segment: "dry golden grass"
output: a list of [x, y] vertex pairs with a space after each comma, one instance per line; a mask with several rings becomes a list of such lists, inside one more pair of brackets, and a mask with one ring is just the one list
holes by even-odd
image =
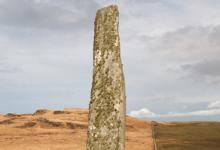
[[157, 123], [154, 127], [155, 134], [158, 150], [220, 150], [220, 123], [216, 122], [188, 122], [182, 123], [178, 122], [174, 122], [172, 123]]
[[[86, 144], [87, 133], [88, 117], [88, 110], [82, 109], [65, 109], [61, 111], [56, 109], [56, 111], [43, 109], [44, 110], [38, 110], [33, 114], [23, 114], [19, 115], [15, 114], [0, 115], [0, 150], [85, 150]], [[127, 117], [126, 132], [126, 150], [152, 150], [152, 144], [151, 127], [150, 122], [139, 120], [131, 117]]]

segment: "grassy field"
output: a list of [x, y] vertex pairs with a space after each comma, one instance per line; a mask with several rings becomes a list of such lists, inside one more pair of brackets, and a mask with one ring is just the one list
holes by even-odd
[[157, 150], [220, 150], [220, 123], [214, 122], [194, 122], [182, 123], [178, 123], [172, 122], [174, 123], [154, 123], [153, 127], [154, 131], [154, 134], [157, 147]]

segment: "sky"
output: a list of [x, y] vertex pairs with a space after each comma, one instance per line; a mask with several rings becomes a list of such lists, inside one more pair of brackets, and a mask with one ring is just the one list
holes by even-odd
[[21, 0], [0, 0], [0, 113], [12, 112], [19, 113], [31, 113], [40, 108], [56, 109], [71, 108], [88, 108], [92, 81], [92, 58], [95, 14], [98, 9], [113, 4], [118, 4], [120, 16], [119, 25], [122, 61], [124, 69], [127, 100], [127, 114], [135, 117], [154, 120], [173, 121], [205, 120], [220, 121], [220, 22], [220, 0], [119, 0]]

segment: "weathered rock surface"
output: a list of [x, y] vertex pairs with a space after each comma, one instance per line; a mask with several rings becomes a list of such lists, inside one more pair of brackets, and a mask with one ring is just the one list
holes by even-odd
[[87, 150], [124, 150], [125, 144], [125, 87], [124, 78], [120, 54], [120, 44], [118, 28], [119, 24], [119, 14], [118, 7], [112, 4], [111, 6], [103, 8], [97, 11], [95, 22], [94, 51], [93, 49], [93, 79], [91, 95], [91, 100], [89, 108], [89, 124], [88, 131]]

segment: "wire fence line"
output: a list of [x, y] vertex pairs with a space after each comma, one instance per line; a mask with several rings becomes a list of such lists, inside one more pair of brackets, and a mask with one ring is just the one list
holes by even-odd
[[153, 150], [157, 150], [156, 138], [155, 133], [155, 127], [153, 127], [157, 125], [158, 124], [154, 121], [152, 121], [151, 124], [152, 131], [153, 145]]

